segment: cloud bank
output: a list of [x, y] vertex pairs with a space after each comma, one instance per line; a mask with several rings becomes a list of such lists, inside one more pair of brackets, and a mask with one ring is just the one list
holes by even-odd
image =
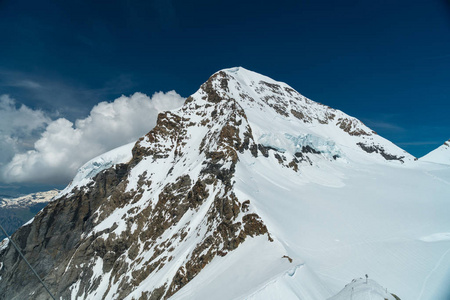
[[[180, 107], [185, 99], [174, 91], [165, 93], [161, 92], [156, 93], [151, 97], [141, 93], [136, 93], [129, 97], [123, 96], [112, 102], [102, 102], [93, 107], [88, 117], [84, 119], [78, 119], [74, 123], [64, 118], [50, 120], [42, 111], [35, 111], [23, 106], [18, 109], [13, 108], [12, 100], [6, 96], [2, 96], [0, 116], [3, 128], [2, 113], [19, 125], [9, 126], [8, 121], [4, 121], [7, 131], [0, 138], [1, 145], [9, 145], [9, 156], [1, 154], [3, 161], [9, 160], [0, 167], [0, 179], [5, 182], [32, 182], [56, 184], [67, 183], [72, 179], [79, 167], [92, 158], [114, 148], [136, 140], [154, 127], [159, 112]], [[45, 129], [35, 143], [33, 148], [25, 152], [17, 153], [23, 148], [17, 146], [23, 139], [16, 133], [20, 131], [25, 138], [31, 132], [45, 126]], [[15, 119], [14, 115], [20, 117], [24, 122]], [[15, 154], [11, 158], [11, 152]]]
[[25, 105], [17, 106], [15, 100], [7, 95], [1, 95], [0, 99], [0, 167], [1, 167], [12, 159], [15, 153], [21, 152], [32, 147], [35, 140], [35, 136], [42, 132], [51, 121], [51, 119], [45, 115], [45, 113], [39, 110], [33, 110], [26, 106]]

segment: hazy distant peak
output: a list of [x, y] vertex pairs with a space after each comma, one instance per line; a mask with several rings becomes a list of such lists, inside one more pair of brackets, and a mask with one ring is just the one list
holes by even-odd
[[437, 163], [442, 164], [450, 164], [450, 138], [448, 141], [444, 142], [445, 143], [419, 159], [422, 161]]

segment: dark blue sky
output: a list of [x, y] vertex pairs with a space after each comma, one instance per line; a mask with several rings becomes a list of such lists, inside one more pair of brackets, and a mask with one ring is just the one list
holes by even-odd
[[356, 0], [314, 1], [233, 1], [132, 1], [42, 1], [0, 0], [0, 94], [8, 94], [19, 102], [72, 120], [86, 116], [96, 103], [140, 91], [150, 95], [154, 92], [174, 90], [186, 97], [193, 93], [213, 73], [222, 68], [241, 66], [287, 83], [307, 97], [343, 111], [360, 119], [377, 132], [416, 156], [421, 156], [439, 146], [450, 137], [450, 4], [445, 1], [430, 0], [416, 1], [360, 1]]

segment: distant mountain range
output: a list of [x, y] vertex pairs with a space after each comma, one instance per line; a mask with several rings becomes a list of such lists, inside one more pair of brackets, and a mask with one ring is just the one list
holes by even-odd
[[[12, 198], [2, 196], [0, 199], [0, 223], [9, 234], [13, 233], [21, 226], [34, 217], [34, 215], [47, 205], [47, 204], [53, 197], [57, 195], [59, 191], [55, 190], [51, 190], [51, 191], [34, 193], [20, 197]], [[4, 233], [0, 232], [0, 236], [4, 237]]]
[[[417, 159], [373, 131], [356, 118], [306, 98], [286, 84], [242, 68], [230, 68], [215, 73], [177, 110], [160, 113], [155, 127], [139, 140], [101, 155], [82, 166], [72, 182], [26, 225], [17, 230], [13, 237], [56, 297], [64, 299], [281, 299], [449, 299], [450, 239], [450, 166], [445, 164], [448, 153]], [[0, 299], [47, 299], [47, 293], [31, 275], [10, 244], [5, 240], [0, 247]]]

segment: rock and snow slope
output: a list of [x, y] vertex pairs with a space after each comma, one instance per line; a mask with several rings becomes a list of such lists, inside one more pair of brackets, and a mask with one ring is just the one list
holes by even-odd
[[93, 183], [93, 178], [102, 171], [103, 171], [115, 165], [125, 163], [129, 161], [132, 157], [131, 151], [135, 143], [130, 143], [114, 149], [96, 157], [92, 159], [79, 168], [74, 178], [64, 190], [59, 194], [57, 198], [61, 197], [63, 195], [70, 195], [71, 191], [75, 189], [84, 189], [91, 183]]
[[[415, 162], [412, 156], [376, 134], [358, 120], [336, 110], [307, 99], [285, 84], [242, 68], [233, 68], [217, 72], [177, 110], [160, 114], [156, 127], [133, 146], [129, 145], [97, 158], [83, 166], [74, 181], [28, 225], [21, 228], [14, 236], [54, 293], [65, 299], [211, 299], [211, 294], [216, 299], [326, 299], [334, 296], [355, 277], [366, 274], [404, 299], [446, 299], [449, 292], [450, 241], [446, 238], [450, 230], [449, 208], [450, 166]], [[45, 293], [29, 275], [12, 248], [6, 245], [0, 252], [0, 299], [45, 298]]]

